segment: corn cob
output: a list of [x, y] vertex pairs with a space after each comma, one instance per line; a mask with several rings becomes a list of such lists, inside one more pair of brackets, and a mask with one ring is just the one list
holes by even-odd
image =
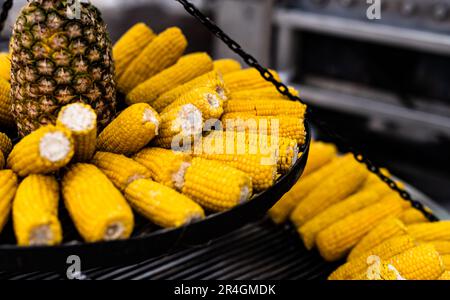
[[149, 170], [145, 167], [137, 162], [131, 159], [119, 154], [110, 153], [106, 152], [97, 152], [91, 162], [96, 165], [111, 181], [115, 186], [123, 192], [130, 183], [138, 179], [146, 179], [151, 178], [151, 174]]
[[219, 162], [203, 159], [198, 157], [193, 159], [191, 165], [185, 169], [184, 176], [180, 176], [180, 180], [176, 184], [177, 188], [183, 193], [198, 203], [203, 207], [212, 211], [224, 211], [244, 202], [248, 201], [252, 193], [252, 182], [250, 177], [245, 173], [227, 165]]
[[393, 257], [408, 250], [417, 246], [417, 245], [413, 238], [408, 235], [404, 235], [406, 236], [401, 236], [392, 238], [388, 240], [356, 258], [346, 263], [341, 266], [331, 274], [328, 278], [330, 280], [344, 280], [353, 279], [363, 272], [368, 267], [367, 260], [369, 256], [375, 255], [379, 257], [384, 260], [388, 260]]
[[341, 166], [343, 158], [337, 158], [318, 170], [307, 176], [303, 177], [292, 187], [290, 191], [285, 194], [269, 211], [269, 215], [276, 224], [280, 224], [286, 221], [286, 220], [291, 214], [295, 209], [295, 208], [320, 182], [329, 176], [337, 170]]
[[185, 168], [190, 165], [192, 159], [191, 156], [181, 152], [175, 152], [171, 150], [159, 148], [145, 148], [135, 155], [133, 159], [147, 168], [150, 172], [152, 180], [165, 185], [171, 188], [175, 189], [174, 183], [178, 175], [183, 173]]
[[231, 113], [223, 115], [221, 119], [222, 121], [223, 128], [229, 131], [243, 132], [242, 131], [253, 133], [272, 135], [272, 131], [280, 137], [286, 138], [295, 139], [299, 145], [303, 145], [305, 141], [306, 135], [304, 120], [295, 117], [280, 115], [282, 116], [256, 116], [244, 113]]
[[220, 59], [215, 61], [214, 60], [213, 67], [214, 65], [214, 70], [218, 72], [223, 75], [226, 74], [241, 70], [242, 68], [241, 64], [237, 61], [233, 59]]
[[104, 240], [110, 240], [123, 239], [129, 237], [132, 232], [134, 224], [134, 219], [133, 214], [125, 199], [120, 192], [98, 168], [93, 165], [79, 163], [72, 166], [63, 178], [62, 187], [62, 193], [66, 207], [80, 235], [88, 242], [94, 242]]
[[450, 255], [450, 241], [442, 241], [436, 240], [438, 241], [434, 241], [428, 242], [433, 245], [440, 255]]
[[301, 226], [325, 209], [341, 201], [353, 193], [362, 185], [368, 174], [367, 169], [361, 164], [355, 161], [352, 156], [346, 156], [340, 168], [321, 182], [320, 182], [318, 186], [308, 194], [303, 201], [298, 204], [292, 215], [291, 219], [297, 227]]
[[377, 202], [380, 198], [375, 192], [370, 191], [356, 193], [350, 196], [343, 201], [333, 205], [320, 213], [300, 227], [297, 230], [302, 239], [304, 244], [307, 249], [312, 249], [315, 245], [315, 241], [317, 234], [334, 223], [360, 210]]
[[167, 228], [174, 227], [179, 227], [204, 218], [204, 212], [202, 208], [192, 200], [170, 188], [159, 183], [146, 179], [140, 179], [129, 184], [125, 191], [125, 196], [135, 210], [159, 226]]
[[56, 179], [52, 176], [36, 175], [30, 175], [23, 180], [19, 186], [13, 204], [12, 213], [13, 211], [14, 230], [18, 244], [21, 246], [46, 245], [56, 245], [62, 242], [62, 232], [61, 225], [58, 219], [59, 189], [59, 185]]
[[12, 115], [11, 110], [12, 103], [10, 93], [11, 89], [10, 85], [5, 79], [1, 78], [0, 79], [0, 126], [9, 127], [13, 127], [15, 123]]
[[181, 57], [176, 64], [168, 68], [140, 84], [129, 93], [126, 98], [128, 104], [131, 104], [141, 102], [149, 103], [151, 105], [164, 93], [181, 85], [188, 82], [197, 77], [211, 71], [213, 67], [212, 59], [205, 53], [195, 53]]
[[205, 87], [200, 87], [192, 90], [184, 94], [165, 108], [162, 112], [162, 114], [176, 108], [187, 104], [191, 104], [198, 108], [202, 114], [204, 122], [211, 119], [216, 119], [220, 118], [223, 113], [223, 101], [221, 96], [217, 93], [215, 88]]
[[450, 280], [450, 271], [446, 271], [437, 279], [440, 280]]
[[443, 240], [450, 241], [450, 221], [439, 221], [441, 222], [415, 224], [407, 226], [408, 232], [415, 238], [420, 241], [430, 241]]
[[[285, 96], [278, 91], [276, 87], [272, 86], [268, 87], [259, 89], [250, 90], [236, 91], [231, 95], [231, 99], [236, 100], [256, 100], [260, 99], [281, 100], [289, 100], [288, 96]], [[289, 86], [289, 90], [293, 95], [298, 96], [299, 94], [297, 90]]]
[[423, 213], [418, 210], [414, 208], [411, 208], [402, 213], [402, 214], [399, 218], [404, 224], [409, 225], [419, 223], [424, 223], [429, 222], [427, 218], [423, 215]]
[[351, 251], [347, 259], [349, 261], [354, 259], [377, 246], [387, 240], [393, 237], [405, 235], [407, 234], [406, 226], [397, 218], [389, 217], [381, 222], [363, 237], [356, 245]]
[[[372, 185], [377, 183], [381, 183], [382, 182], [380, 178], [376, 174], [372, 173], [367, 177], [367, 178], [364, 184], [364, 187]], [[380, 170], [383, 175], [390, 177], [391, 175], [389, 171], [387, 169], [381, 168]]]
[[195, 78], [186, 83], [185, 83], [165, 92], [161, 95], [152, 103], [152, 107], [159, 112], [160, 112], [172, 103], [183, 95], [189, 92], [193, 89], [201, 87], [210, 88], [215, 90], [220, 97], [222, 101], [226, 101], [229, 97], [228, 92], [224, 84], [222, 76], [215, 71], [212, 71]]
[[10, 81], [11, 73], [11, 64], [10, 57], [9, 53], [2, 52], [4, 53], [0, 53], [0, 78]]
[[17, 187], [18, 181], [17, 176], [10, 170], [0, 170], [0, 233], [1, 233], [5, 225], [8, 220], [12, 205], [13, 199], [15, 195]]
[[307, 163], [304, 171], [302, 176], [306, 176], [311, 173], [319, 169], [331, 161], [335, 158], [337, 154], [337, 150], [336, 146], [330, 143], [319, 142], [317, 141], [313, 141], [310, 146], [310, 150]]
[[5, 134], [1, 132], [0, 133], [0, 151], [6, 156], [4, 157], [8, 156], [11, 151], [13, 147], [11, 139]]
[[137, 152], [149, 143], [158, 133], [161, 120], [157, 112], [152, 109], [148, 104], [140, 103], [129, 107], [120, 113], [118, 117], [107, 126], [101, 133], [98, 138], [97, 148], [101, 151], [110, 152], [120, 154], [130, 155]]
[[316, 239], [317, 246], [323, 258], [328, 261], [334, 261], [343, 258], [364, 236], [384, 219], [391, 216], [396, 217], [407, 207], [407, 203], [395, 197], [388, 196], [382, 199], [380, 202], [367, 207], [340, 220], [319, 233]]
[[75, 152], [74, 157], [75, 161], [86, 161], [91, 159], [96, 149], [97, 129], [97, 117], [95, 112], [89, 105], [80, 103], [73, 103], [62, 108], [57, 119], [57, 125], [60, 126], [65, 127], [72, 132], [72, 136], [74, 140]]
[[136, 58], [131, 63], [126, 69], [118, 81], [118, 86], [119, 90], [126, 94], [143, 82], [154, 76], [160, 72], [176, 63], [183, 53], [187, 46], [187, 41], [181, 30], [175, 26], [166, 30], [153, 39]]
[[113, 55], [115, 63], [116, 73], [116, 77], [120, 78], [130, 64], [140, 55], [147, 45], [151, 43], [156, 36], [152, 30], [148, 26], [143, 23], [138, 23], [130, 28], [118, 41], [113, 48]]
[[450, 255], [443, 255], [441, 256], [445, 271], [450, 270]]
[[20, 176], [24, 177], [31, 174], [42, 174], [54, 172], [68, 164], [74, 155], [74, 143], [70, 131], [62, 127], [58, 127], [51, 125], [46, 125], [37, 130], [25, 137], [14, 147], [9, 156], [7, 162], [8, 167]]
[[4, 168], [5, 164], [5, 158], [2, 151], [0, 151], [0, 170], [2, 170]]
[[[270, 87], [273, 87], [272, 83], [265, 80], [261, 75], [257, 69], [253, 68], [248, 68], [250, 69], [246, 69], [233, 72], [224, 75], [225, 84], [232, 94], [239, 91], [248, 90], [252, 90]], [[275, 79], [279, 80], [280, 78], [277, 72], [270, 70]]]
[[306, 109], [305, 105], [298, 102], [287, 100], [271, 101], [273, 100], [231, 100], [224, 103], [224, 113], [237, 113], [252, 114], [256, 116], [278, 116], [283, 115], [295, 117], [302, 119], [304, 119]]

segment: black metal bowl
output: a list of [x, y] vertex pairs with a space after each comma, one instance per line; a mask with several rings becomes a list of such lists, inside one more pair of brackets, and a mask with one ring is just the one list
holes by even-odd
[[311, 132], [310, 125], [305, 121], [307, 136], [306, 141], [301, 150], [302, 154], [289, 172], [278, 179], [275, 185], [263, 192], [255, 196], [249, 201], [224, 212], [209, 215], [203, 220], [175, 229], [162, 229], [149, 225], [148, 221], [137, 217], [135, 231], [129, 239], [117, 241], [91, 243], [83, 243], [81, 238], [77, 235], [70, 220], [63, 209], [61, 213], [61, 220], [64, 232], [64, 243], [58, 246], [48, 247], [20, 247], [13, 245], [14, 241], [11, 223], [4, 229], [10, 237], [2, 238], [0, 246], [0, 271], [54, 271], [66, 269], [68, 265], [67, 258], [72, 255], [78, 255], [83, 269], [134, 263], [170, 252], [180, 247], [187, 246], [202, 246], [213, 239], [237, 229], [248, 223], [258, 220], [292, 187], [302, 174], [307, 161], [311, 139]]

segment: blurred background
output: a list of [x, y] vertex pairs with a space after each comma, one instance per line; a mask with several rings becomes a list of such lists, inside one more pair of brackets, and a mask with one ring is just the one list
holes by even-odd
[[[262, 63], [281, 72], [285, 81], [299, 89], [303, 99], [340, 133], [365, 149], [376, 162], [391, 169], [393, 173], [412, 184], [436, 201], [450, 210], [450, 0], [381, 0], [381, 19], [369, 20], [366, 13], [369, 6], [365, 0], [198, 0], [193, 2]], [[216, 58], [234, 57], [230, 51], [195, 20], [175, 0], [93, 0], [103, 13], [113, 40], [117, 40], [130, 26], [142, 20], [158, 32], [169, 26], [181, 26], [190, 42], [189, 51], [207, 51]], [[2, 34], [1, 47], [5, 51], [15, 16], [26, 1], [16, 1], [6, 28]], [[323, 140], [328, 137], [317, 132]]]

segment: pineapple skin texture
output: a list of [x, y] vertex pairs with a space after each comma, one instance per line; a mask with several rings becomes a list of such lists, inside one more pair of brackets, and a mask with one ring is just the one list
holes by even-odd
[[10, 45], [12, 69], [11, 83], [12, 109], [20, 135], [24, 136], [44, 125], [55, 122], [60, 109], [69, 103], [80, 102], [88, 104], [97, 112], [99, 130], [105, 127], [115, 116], [116, 108], [116, 83], [111, 43], [105, 24], [102, 19], [100, 11], [91, 4], [81, 3], [81, 19], [70, 19], [67, 14], [66, 1], [42, 0], [37, 0], [29, 3], [23, 8], [16, 21]]

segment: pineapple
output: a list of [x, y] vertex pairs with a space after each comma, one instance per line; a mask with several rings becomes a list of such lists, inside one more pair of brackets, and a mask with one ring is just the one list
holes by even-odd
[[19, 133], [23, 136], [48, 123], [54, 123], [61, 108], [69, 103], [80, 102], [88, 104], [96, 111], [98, 118], [98, 124], [101, 129], [114, 118], [116, 107], [116, 82], [114, 74], [114, 63], [112, 59], [112, 49], [106, 27], [97, 8], [85, 1], [77, 2], [80, 14], [75, 15], [71, 1], [63, 0], [31, 0], [22, 10], [16, 21], [10, 45], [12, 69], [11, 81], [12, 109], [18, 127]]

